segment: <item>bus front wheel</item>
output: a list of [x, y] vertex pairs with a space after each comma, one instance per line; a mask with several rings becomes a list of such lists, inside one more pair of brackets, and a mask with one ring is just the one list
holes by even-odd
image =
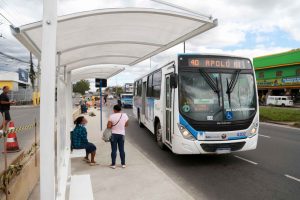
[[156, 126], [155, 127], [155, 133], [156, 141], [159, 147], [163, 150], [165, 149], [165, 146], [163, 142], [162, 135], [162, 131], [161, 127], [160, 122], [157, 122]]

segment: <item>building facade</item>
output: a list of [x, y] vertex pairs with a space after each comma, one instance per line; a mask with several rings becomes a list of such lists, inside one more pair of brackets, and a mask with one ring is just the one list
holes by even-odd
[[134, 89], [133, 83], [125, 83], [124, 88], [124, 92], [127, 93], [133, 93], [133, 89]]
[[271, 95], [278, 96], [292, 96], [295, 102], [300, 102], [300, 49], [296, 49], [287, 52], [259, 57], [253, 58], [253, 63], [255, 68], [258, 90], [259, 97]]

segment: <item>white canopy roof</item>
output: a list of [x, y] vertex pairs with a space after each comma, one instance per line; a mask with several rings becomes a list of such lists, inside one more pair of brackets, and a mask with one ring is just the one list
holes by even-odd
[[[180, 13], [172, 11], [161, 10], [140, 8], [127, 8], [125, 9], [111, 9], [99, 10], [77, 13], [59, 17], [57, 29], [57, 51], [60, 55], [60, 66], [66, 66], [68, 71], [91, 65], [107, 64], [122, 65], [134, 65], [146, 59], [193, 37], [210, 29], [217, 25], [217, 20], [194, 14]], [[40, 60], [41, 55], [42, 35], [42, 22], [37, 22], [16, 28], [12, 26], [12, 31], [16, 38]]]
[[99, 65], [93, 65], [95, 66], [90, 66], [79, 69], [76, 69], [71, 72], [72, 81], [77, 81], [83, 79], [94, 78], [98, 78], [107, 79], [119, 73], [125, 69], [124, 67], [120, 66], [106, 66], [102, 65], [98, 66]]

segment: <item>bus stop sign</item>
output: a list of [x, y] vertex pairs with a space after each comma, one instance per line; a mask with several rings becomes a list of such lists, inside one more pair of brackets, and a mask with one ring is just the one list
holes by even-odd
[[96, 88], [99, 87], [97, 88], [103, 87], [107, 87], [107, 79], [100, 79], [96, 78], [95, 81], [95, 86]]

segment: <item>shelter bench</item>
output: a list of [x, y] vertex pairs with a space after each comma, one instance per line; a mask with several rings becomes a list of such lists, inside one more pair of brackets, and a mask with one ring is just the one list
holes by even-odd
[[71, 176], [71, 182], [70, 187], [69, 200], [94, 200], [90, 175], [86, 174], [87, 175], [75, 175]]

